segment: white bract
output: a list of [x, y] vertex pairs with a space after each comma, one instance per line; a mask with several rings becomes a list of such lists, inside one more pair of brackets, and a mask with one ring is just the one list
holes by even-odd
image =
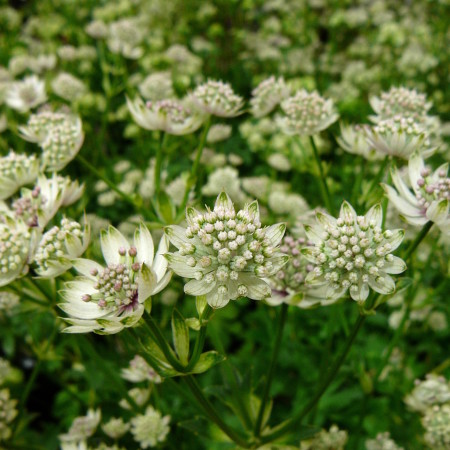
[[277, 122], [282, 131], [289, 135], [313, 135], [327, 128], [338, 119], [339, 116], [335, 110], [332, 99], [325, 100], [316, 90], [310, 93], [305, 90], [300, 90], [293, 96], [281, 102], [281, 107], [285, 115], [277, 118]]
[[138, 125], [147, 130], [158, 130], [174, 135], [183, 135], [195, 132], [202, 124], [204, 120], [203, 116], [193, 111], [178, 100], [167, 99], [153, 102], [148, 100], [145, 104], [142, 99], [138, 97], [132, 101], [127, 96], [127, 104], [131, 114]]
[[378, 152], [367, 142], [366, 133], [362, 125], [343, 125], [342, 122], [340, 126], [341, 132], [341, 136], [337, 137], [337, 141], [340, 147], [346, 151], [353, 154], [359, 155], [368, 160], [382, 159], [383, 155]]
[[259, 118], [268, 114], [283, 100], [290, 95], [290, 90], [282, 77], [278, 78], [272, 76], [261, 82], [252, 92], [252, 99], [250, 100], [251, 112], [255, 117]]
[[111, 226], [101, 233], [101, 245], [103, 256], [108, 266], [104, 267], [96, 262], [86, 259], [75, 260], [73, 264], [75, 268], [82, 276], [65, 284], [65, 288], [61, 293], [63, 300], [59, 307], [70, 316], [66, 320], [71, 326], [66, 328], [66, 332], [75, 333], [94, 332], [104, 334], [111, 334], [119, 332], [125, 327], [133, 326], [141, 317], [144, 311], [144, 302], [151, 296], [161, 291], [169, 282], [171, 275], [167, 270], [167, 261], [163, 256], [167, 250], [168, 244], [166, 236], [162, 238], [155, 257], [153, 241], [150, 232], [142, 223], [135, 232], [133, 245], [116, 229]]
[[222, 192], [217, 198], [214, 208], [203, 214], [191, 207], [186, 210], [187, 229], [177, 226], [170, 226], [165, 229], [170, 240], [179, 250], [175, 253], [168, 253], [166, 257], [172, 270], [179, 275], [186, 278], [193, 278], [184, 287], [185, 293], [196, 296], [205, 295], [210, 306], [214, 308], [224, 307], [229, 301], [242, 297], [248, 297], [257, 301], [271, 296], [270, 286], [262, 279], [275, 275], [290, 257], [278, 252], [278, 247], [286, 228], [284, 224], [278, 224], [263, 228], [260, 221], [258, 203], [255, 201], [236, 213], [232, 201], [226, 193]]
[[396, 189], [385, 184], [382, 185], [389, 199], [401, 215], [406, 222], [414, 226], [423, 226], [429, 221], [433, 222], [441, 229], [444, 234], [450, 233], [450, 219], [449, 214], [450, 192], [450, 179], [448, 176], [448, 163], [445, 163], [433, 172], [425, 166], [424, 162], [421, 156], [416, 153], [410, 158], [408, 168], [409, 179], [413, 192], [409, 189], [408, 185], [404, 182], [396, 167], [392, 172], [392, 181]]
[[35, 107], [43, 103], [47, 100], [44, 81], [39, 80], [37, 76], [33, 75], [24, 78], [22, 81], [18, 81], [11, 84], [7, 92], [5, 100], [7, 105], [11, 108], [19, 111], [20, 112], [26, 112]]
[[367, 299], [369, 292], [369, 287], [381, 294], [392, 294], [395, 290], [395, 283], [389, 274], [399, 274], [407, 268], [403, 260], [391, 254], [402, 242], [404, 235], [404, 230], [385, 231], [381, 230], [382, 220], [382, 212], [381, 205], [377, 204], [369, 210], [365, 216], [358, 216], [353, 208], [348, 202], [343, 202], [338, 219], [323, 213], [316, 212], [317, 225], [313, 226], [305, 225], [305, 231], [310, 241], [314, 243], [314, 247], [303, 248], [302, 252], [308, 260], [317, 265], [306, 277], [306, 283], [316, 286], [323, 285], [327, 287], [326, 297], [330, 299], [335, 298], [340, 298], [349, 290], [351, 298], [359, 302], [363, 302]]

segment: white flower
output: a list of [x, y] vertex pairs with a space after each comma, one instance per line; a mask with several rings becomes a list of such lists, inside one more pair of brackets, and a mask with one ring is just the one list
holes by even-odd
[[65, 100], [71, 102], [76, 100], [86, 93], [87, 89], [84, 83], [78, 78], [74, 76], [69, 73], [60, 73], [53, 79], [51, 83], [51, 87], [54, 93]]
[[11, 437], [12, 431], [9, 425], [14, 420], [18, 413], [18, 411], [16, 408], [17, 400], [10, 400], [10, 393], [9, 389], [2, 389], [0, 392], [0, 442], [7, 440]]
[[224, 124], [215, 124], [210, 127], [210, 128], [206, 139], [207, 143], [211, 144], [219, 142], [227, 139], [231, 136], [232, 132], [232, 127], [228, 125]]
[[108, 422], [102, 425], [102, 429], [110, 438], [114, 439], [118, 439], [124, 435], [130, 428], [130, 423], [124, 423], [123, 418], [111, 418]]
[[367, 142], [366, 133], [362, 125], [343, 125], [341, 122], [340, 126], [341, 132], [341, 136], [336, 138], [340, 147], [346, 151], [353, 154], [359, 155], [370, 161], [383, 158], [383, 155], [373, 149], [369, 143]]
[[125, 18], [109, 24], [109, 31], [107, 41], [108, 48], [111, 52], [120, 54], [129, 59], [137, 59], [141, 57], [144, 50], [140, 45], [144, 38], [146, 32], [141, 23], [135, 18]]
[[62, 111], [52, 111], [46, 107], [44, 107], [36, 113], [30, 115], [26, 126], [20, 126], [19, 129], [22, 138], [30, 142], [40, 143], [44, 140], [52, 126], [61, 124], [68, 120], [69, 113]]
[[141, 448], [145, 449], [150, 447], [154, 447], [165, 440], [170, 430], [169, 424], [170, 422], [170, 416], [162, 416], [160, 412], [155, 410], [152, 406], [148, 406], [144, 414], [136, 416], [131, 419], [131, 433], [133, 434], [135, 441], [140, 444]]
[[73, 442], [82, 441], [88, 438], [93, 435], [99, 424], [101, 419], [101, 413], [100, 409], [94, 410], [89, 408], [87, 415], [75, 418], [69, 430], [66, 434], [59, 435], [59, 439], [63, 442]]
[[260, 83], [252, 92], [252, 99], [250, 100], [251, 112], [255, 117], [259, 118], [268, 114], [283, 100], [290, 95], [290, 90], [282, 77], [278, 78], [272, 76]]
[[135, 121], [143, 128], [149, 130], [159, 130], [174, 135], [183, 135], [192, 133], [198, 129], [202, 124], [204, 120], [203, 116], [193, 112], [180, 101], [168, 99], [154, 102], [149, 101], [144, 103], [142, 99], [138, 97], [132, 102], [127, 96], [127, 105]]
[[398, 274], [407, 269], [403, 260], [390, 254], [403, 242], [404, 230], [382, 231], [382, 212], [381, 205], [377, 204], [369, 210], [365, 216], [358, 216], [349, 202], [343, 202], [338, 219], [323, 213], [317, 212], [316, 217], [317, 225], [313, 226], [305, 225], [305, 231], [309, 240], [314, 243], [314, 247], [303, 248], [302, 252], [308, 260], [317, 266], [309, 273], [306, 279], [306, 284], [327, 286], [326, 298], [331, 299], [341, 298], [349, 290], [352, 299], [359, 302], [363, 302], [367, 299], [369, 292], [369, 287], [381, 294], [392, 294], [395, 290], [395, 283], [389, 274]]
[[21, 187], [35, 181], [38, 175], [39, 167], [39, 161], [37, 160], [35, 155], [28, 156], [24, 154], [18, 154], [11, 150], [7, 156], [0, 158], [0, 200], [4, 200], [12, 195]]
[[435, 450], [448, 450], [450, 447], [450, 404], [437, 405], [427, 410], [422, 420], [422, 424], [426, 431], [424, 435], [424, 439], [429, 448]]
[[395, 441], [391, 439], [389, 431], [384, 433], [378, 433], [375, 439], [371, 439], [366, 441], [365, 445], [367, 450], [404, 450], [403, 447], [399, 447], [395, 442]]
[[155, 101], [173, 98], [175, 95], [173, 88], [173, 84], [172, 79], [170, 72], [156, 72], [149, 75], [139, 84], [138, 88], [142, 96], [147, 100]]
[[309, 93], [305, 90], [300, 90], [293, 96], [285, 100], [281, 103], [281, 107], [285, 115], [277, 118], [277, 122], [282, 131], [289, 135], [313, 135], [327, 128], [338, 119], [339, 115], [336, 112], [333, 103], [331, 99], [326, 100], [316, 91]]
[[60, 227], [55, 226], [45, 233], [38, 245], [36, 252], [34, 256], [34, 260], [37, 265], [36, 272], [39, 276], [46, 278], [54, 278], [69, 270], [72, 266], [72, 260], [81, 256], [87, 247], [89, 240], [89, 227], [85, 225], [83, 230], [79, 223], [66, 218], [62, 218]]
[[70, 316], [66, 320], [71, 326], [64, 331], [72, 333], [93, 332], [111, 334], [119, 332], [125, 327], [133, 326], [141, 317], [144, 311], [144, 302], [151, 296], [162, 290], [169, 282], [172, 273], [167, 273], [167, 262], [162, 255], [167, 252], [168, 243], [166, 237], [162, 238], [155, 257], [152, 237], [147, 228], [142, 223], [134, 233], [134, 244], [130, 245], [126, 238], [116, 229], [112, 226], [101, 234], [101, 246], [103, 255], [107, 265], [105, 268], [96, 262], [85, 259], [74, 260], [74, 268], [84, 276], [65, 284], [65, 289], [61, 292], [64, 302], [58, 306]]
[[186, 210], [187, 229], [177, 226], [170, 226], [165, 229], [171, 242], [178, 248], [178, 252], [166, 254], [170, 267], [180, 276], [193, 279], [184, 286], [185, 293], [196, 296], [205, 295], [210, 306], [214, 308], [224, 307], [229, 301], [242, 297], [248, 297], [255, 300], [265, 299], [271, 295], [271, 289], [263, 279], [274, 275], [287, 261], [289, 257], [278, 252], [277, 247], [282, 238], [286, 228], [284, 224], [278, 224], [265, 228], [261, 226], [258, 203], [255, 201], [236, 213], [232, 201], [226, 193], [222, 192], [217, 198], [214, 209], [203, 214], [190, 207]]
[[425, 167], [423, 159], [419, 154], [415, 153], [409, 160], [408, 169], [409, 178], [413, 191], [411, 191], [401, 177], [397, 168], [391, 172], [393, 183], [396, 189], [385, 184], [382, 185], [389, 199], [401, 215], [404, 220], [410, 224], [416, 226], [422, 226], [429, 221], [434, 222], [441, 229], [444, 234], [448, 234], [450, 230], [449, 204], [450, 200], [450, 179], [447, 175], [448, 171], [448, 163], [441, 165], [433, 174], [430, 169]]
[[122, 369], [121, 374], [123, 378], [131, 382], [138, 383], [144, 381], [149, 381], [155, 383], [161, 383], [162, 379], [155, 371], [145, 360], [145, 359], [138, 355], [136, 355], [130, 362], [129, 368]]
[[340, 430], [338, 426], [332, 425], [328, 431], [323, 429], [312, 438], [301, 442], [300, 450], [344, 450], [345, 447], [348, 440], [348, 433], [344, 430]]
[[241, 114], [244, 102], [242, 98], [235, 94], [230, 84], [221, 81], [209, 80], [207, 82], [197, 86], [193, 92], [188, 97], [188, 101], [198, 110], [205, 114], [209, 114], [221, 117], [234, 117]]
[[435, 374], [427, 374], [425, 380], [415, 380], [415, 386], [411, 393], [406, 396], [404, 400], [408, 407], [413, 411], [424, 413], [431, 406], [450, 402], [450, 383], [443, 376], [439, 376]]
[[35, 107], [45, 102], [47, 99], [44, 82], [40, 80], [37, 76], [33, 75], [24, 78], [23, 80], [11, 84], [7, 92], [5, 101], [8, 106], [21, 112], [26, 112]]

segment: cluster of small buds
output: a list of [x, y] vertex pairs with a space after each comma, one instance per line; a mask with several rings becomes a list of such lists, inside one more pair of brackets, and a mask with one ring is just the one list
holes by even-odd
[[252, 98], [250, 101], [252, 116], [259, 118], [268, 114], [283, 100], [290, 95], [290, 90], [283, 78], [277, 78], [272, 76], [261, 82], [252, 92]]
[[426, 95], [418, 92], [412, 89], [408, 89], [404, 87], [393, 87], [388, 91], [382, 93], [380, 97], [374, 97], [370, 99], [371, 105], [377, 115], [377, 119], [384, 119], [391, 118], [397, 115], [401, 115], [403, 117], [410, 117], [417, 121], [422, 122], [426, 117], [428, 112], [432, 105], [430, 102], [427, 102]]
[[366, 441], [365, 445], [367, 450], [404, 450], [403, 447], [398, 446], [395, 441], [391, 439], [389, 431], [382, 433], [378, 433], [375, 439], [371, 439]]
[[323, 429], [312, 438], [313, 439], [302, 441], [300, 446], [300, 450], [343, 450], [348, 440], [348, 435], [347, 431], [339, 429], [338, 425], [332, 425], [328, 431]]
[[204, 113], [222, 117], [234, 117], [241, 114], [244, 101], [240, 96], [236, 95], [230, 85], [221, 81], [209, 80], [205, 83], [200, 85], [189, 95], [189, 99], [195, 107]]
[[447, 175], [447, 170], [437, 170], [437, 180], [429, 176], [433, 173], [431, 171], [427, 166], [420, 171], [420, 177], [417, 181], [418, 189], [415, 190], [417, 199], [419, 203], [425, 211], [428, 209], [433, 201], [448, 200], [450, 203], [450, 179]]
[[26, 139], [35, 142], [39, 142], [43, 140], [47, 135], [49, 129], [56, 125], [64, 123], [67, 119], [67, 114], [60, 112], [56, 112], [46, 109], [44, 109], [36, 114], [32, 114], [29, 119], [27, 123], [27, 127], [21, 128], [21, 131]]
[[290, 257], [289, 262], [281, 269], [277, 272], [275, 276], [270, 279], [271, 281], [272, 288], [283, 293], [289, 294], [298, 292], [305, 281], [306, 275], [314, 269], [314, 265], [304, 259], [301, 254], [301, 249], [306, 246], [313, 246], [313, 243], [302, 237], [297, 239], [291, 236], [285, 236], [280, 247], [280, 251]]
[[157, 374], [153, 368], [147, 363], [143, 357], [137, 355], [130, 361], [129, 368], [122, 369], [122, 377], [127, 380], [136, 383], [144, 381], [149, 381], [155, 383], [161, 383], [162, 381], [161, 377]]
[[131, 419], [131, 433], [133, 434], [135, 441], [139, 443], [141, 448], [144, 449], [156, 446], [165, 440], [170, 430], [169, 424], [171, 419], [170, 416], [162, 416], [160, 412], [156, 410], [151, 406], [148, 406], [144, 414], [138, 415]]
[[232, 127], [228, 125], [224, 124], [215, 124], [213, 125], [212, 125], [208, 133], [207, 138], [207, 142], [210, 144], [226, 140], [227, 139], [231, 136], [232, 131]]
[[146, 101], [146, 107], [153, 112], [167, 117], [167, 119], [176, 124], [181, 124], [185, 122], [192, 114], [190, 110], [180, 102], [176, 100], [168, 99], [156, 101]]
[[445, 404], [443, 405], [436, 405], [428, 409], [422, 419], [422, 424], [426, 431], [424, 435], [424, 440], [429, 447], [434, 450], [446, 450], [450, 448], [450, 404]]
[[450, 383], [445, 378], [445, 377], [433, 374], [427, 374], [425, 380], [415, 380], [415, 386], [411, 393], [405, 397], [405, 402], [412, 411], [424, 412], [431, 406], [438, 404], [449, 403], [450, 401]]
[[179, 250], [176, 254], [166, 254], [170, 267], [179, 275], [194, 279], [185, 285], [185, 292], [194, 295], [206, 295], [209, 304], [213, 307], [223, 307], [231, 300], [246, 296], [257, 300], [269, 297], [272, 293], [269, 285], [260, 279], [275, 275], [290, 257], [278, 253], [276, 248], [284, 233], [286, 227], [281, 223], [268, 228], [263, 228], [260, 221], [257, 203], [254, 202], [236, 213], [230, 198], [223, 191], [218, 197], [213, 211], [209, 211], [203, 214], [188, 207], [187, 220], [189, 225], [185, 231], [179, 227], [168, 227], [166, 231], [169, 238]]
[[338, 115], [335, 111], [333, 103], [331, 99], [325, 100], [316, 90], [310, 93], [305, 90], [300, 90], [293, 96], [281, 102], [281, 107], [285, 114], [284, 116], [278, 118], [278, 123], [284, 132], [291, 135], [313, 135], [327, 128], [338, 119]]
[[408, 135], [417, 136], [422, 136], [424, 132], [423, 128], [411, 117], [405, 117], [400, 115], [396, 115], [396, 116], [383, 120], [379, 122], [373, 127], [375, 132], [382, 135], [396, 134], [404, 133]]
[[84, 83], [78, 78], [74, 76], [69, 73], [60, 73], [56, 78], [52, 80], [51, 87], [54, 93], [63, 99], [70, 102], [77, 100], [80, 97], [88, 91]]
[[9, 389], [2, 389], [0, 392], [0, 442], [8, 439], [11, 437], [12, 431], [10, 425], [18, 414], [16, 407], [18, 401], [10, 398], [10, 393]]
[[38, 215], [39, 209], [48, 201], [41, 193], [41, 189], [39, 186], [35, 186], [31, 192], [31, 196], [23, 196], [15, 200], [12, 204], [12, 210], [14, 211], [14, 215], [17, 219], [21, 219], [29, 227], [38, 227]]
[[167, 72], [156, 72], [148, 76], [139, 84], [138, 88], [142, 96], [147, 100], [156, 101], [160, 100], [169, 99], [175, 96], [171, 74]]
[[306, 248], [301, 251], [308, 259], [317, 265], [307, 277], [306, 282], [328, 284], [329, 290], [327, 297], [342, 296], [348, 289], [352, 298], [359, 302], [365, 301], [369, 292], [369, 286], [377, 292], [385, 294], [393, 293], [395, 289], [395, 283], [387, 273], [400, 273], [406, 269], [406, 264], [400, 259], [391, 254], [403, 240], [404, 230], [387, 231], [382, 232], [381, 221], [382, 214], [380, 205], [376, 205], [364, 216], [357, 216], [353, 209], [348, 203], [344, 202], [341, 208], [340, 216], [337, 220], [324, 214], [317, 213], [316, 217], [319, 224], [319, 230], [305, 224], [306, 235], [316, 244], [311, 248]]

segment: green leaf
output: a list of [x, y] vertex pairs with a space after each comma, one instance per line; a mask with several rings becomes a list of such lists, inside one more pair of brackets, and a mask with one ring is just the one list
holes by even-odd
[[199, 359], [197, 363], [192, 370], [191, 373], [197, 374], [202, 373], [208, 370], [215, 365], [225, 360], [224, 356], [215, 351], [209, 351], [202, 354]]
[[176, 210], [175, 206], [172, 202], [171, 198], [163, 191], [161, 191], [158, 197], [154, 202], [155, 211], [160, 219], [166, 224], [171, 224], [175, 222]]
[[172, 316], [172, 328], [173, 340], [176, 352], [180, 360], [183, 365], [187, 365], [188, 361], [189, 353], [189, 330], [185, 320], [178, 310], [174, 308]]

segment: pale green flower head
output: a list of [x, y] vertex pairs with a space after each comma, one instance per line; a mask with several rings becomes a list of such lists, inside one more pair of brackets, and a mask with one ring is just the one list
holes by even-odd
[[290, 89], [286, 84], [282, 77], [278, 78], [271, 76], [260, 83], [252, 92], [252, 99], [250, 100], [251, 112], [255, 117], [259, 118], [265, 116], [274, 110], [280, 102], [290, 95]]
[[70, 317], [65, 320], [71, 325], [65, 331], [71, 333], [95, 332], [101, 334], [111, 334], [119, 332], [125, 327], [133, 326], [138, 322], [144, 311], [144, 303], [150, 296], [158, 293], [167, 285], [171, 277], [171, 273], [167, 271], [167, 262], [163, 255], [167, 250], [168, 242], [165, 235], [161, 240], [157, 253], [154, 256], [154, 247], [152, 237], [145, 225], [141, 224], [135, 231], [133, 245], [113, 226], [101, 232], [101, 247], [106, 264], [106, 268], [94, 261], [86, 259], [78, 259], [73, 262], [73, 266], [82, 276], [65, 284], [65, 288], [61, 293], [63, 301], [59, 306]]
[[441, 230], [445, 234], [450, 234], [450, 218], [449, 214], [450, 192], [450, 179], [448, 176], [448, 163], [444, 163], [433, 172], [429, 168], [425, 166], [423, 159], [417, 152], [409, 159], [408, 170], [409, 180], [412, 188], [412, 192], [401, 176], [399, 172], [396, 168], [391, 172], [394, 188], [385, 184], [382, 185], [389, 200], [399, 212], [402, 218], [408, 223], [414, 226], [423, 226], [429, 221], [434, 222]]
[[315, 286], [326, 285], [326, 298], [341, 298], [348, 290], [352, 299], [360, 303], [364, 302], [368, 296], [370, 288], [379, 293], [385, 295], [392, 294], [395, 290], [395, 283], [390, 274], [398, 274], [406, 270], [406, 265], [403, 260], [391, 254], [402, 242], [404, 235], [404, 230], [382, 231], [382, 209], [380, 204], [373, 206], [365, 216], [358, 216], [353, 208], [348, 202], [343, 202], [338, 219], [321, 212], [316, 213], [316, 226], [305, 225], [305, 231], [309, 240], [314, 243], [314, 247], [303, 248], [302, 252], [306, 258], [317, 266], [307, 276], [306, 283]]
[[142, 449], [145, 449], [151, 447], [155, 447], [159, 443], [164, 442], [170, 430], [169, 424], [171, 419], [170, 416], [162, 416], [162, 414], [151, 406], [148, 406], [144, 414], [138, 415], [131, 419], [131, 432], [134, 436], [134, 440], [139, 443]]
[[218, 196], [213, 210], [202, 213], [191, 207], [187, 208], [186, 219], [189, 227], [171, 226], [166, 228], [166, 233], [173, 245], [178, 248], [178, 252], [165, 254], [171, 269], [180, 276], [193, 279], [186, 284], [184, 289], [187, 294], [198, 296], [205, 295], [210, 306], [214, 308], [224, 307], [229, 301], [243, 296], [256, 300], [268, 298], [271, 294], [270, 286], [262, 279], [275, 275], [288, 260], [288, 256], [278, 252], [278, 247], [286, 228], [284, 224], [278, 224], [267, 227], [262, 227], [259, 216], [259, 208], [256, 200], [237, 213], [229, 196], [223, 191]]

